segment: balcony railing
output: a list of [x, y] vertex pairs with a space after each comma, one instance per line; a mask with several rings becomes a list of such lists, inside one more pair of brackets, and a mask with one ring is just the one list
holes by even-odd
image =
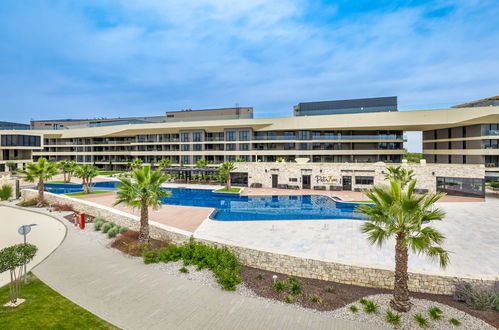
[[383, 140], [404, 140], [406, 137], [399, 135], [319, 135], [314, 135], [307, 138], [302, 138], [294, 136], [255, 136], [253, 140], [295, 140], [299, 141], [318, 140], [330, 140], [334, 141], [349, 140], [372, 140], [376, 141]]

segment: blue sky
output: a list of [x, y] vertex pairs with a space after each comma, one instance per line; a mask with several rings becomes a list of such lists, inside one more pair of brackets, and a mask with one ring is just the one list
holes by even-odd
[[[172, 1], [166, 0], [84, 1], [2, 0], [0, 15], [0, 120], [26, 122], [30, 119], [147, 115], [161, 115], [165, 110], [193, 109], [234, 106], [253, 106], [258, 117], [291, 115], [293, 104], [306, 101], [398, 95], [401, 110], [442, 107], [499, 94], [499, 31], [497, 23], [499, 8], [497, 1], [306, 1], [302, 0], [262, 1]], [[418, 141], [411, 136], [410, 149], [415, 150]]]

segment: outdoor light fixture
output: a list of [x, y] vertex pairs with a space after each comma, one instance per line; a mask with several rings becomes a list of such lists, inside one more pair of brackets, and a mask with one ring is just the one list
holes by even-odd
[[277, 280], [278, 276], [277, 275], [273, 275], [272, 277], [273, 279], [274, 284]]

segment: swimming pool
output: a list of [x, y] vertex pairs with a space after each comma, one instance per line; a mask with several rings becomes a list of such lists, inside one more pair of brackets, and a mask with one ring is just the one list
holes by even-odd
[[[208, 189], [164, 188], [172, 192], [172, 196], [161, 199], [164, 204], [190, 206], [216, 208], [210, 217], [215, 220], [225, 221], [256, 220], [288, 220], [311, 219], [365, 219], [363, 215], [356, 212], [354, 207], [339, 207], [333, 199], [327, 196], [320, 195], [284, 196], [240, 196], [236, 194], [224, 195], [214, 193]], [[83, 191], [81, 185], [63, 184], [46, 184], [46, 191], [60, 194], [72, 192]], [[116, 190], [117, 182], [102, 182], [94, 184], [94, 190]]]

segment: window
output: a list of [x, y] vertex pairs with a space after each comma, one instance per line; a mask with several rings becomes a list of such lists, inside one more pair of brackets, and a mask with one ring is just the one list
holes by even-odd
[[41, 146], [41, 140], [40, 136], [22, 135], [2, 135], [1, 140], [1, 145], [4, 146], [17, 146], [24, 147], [37, 146], [37, 147]]
[[185, 155], [183, 156], [182, 157], [182, 163], [185, 164], [190, 164], [190, 156], [186, 155]]
[[235, 141], [236, 139], [235, 131], [227, 131], [226, 134], [226, 141]]
[[240, 131], [239, 134], [239, 140], [242, 141], [248, 141], [249, 139], [249, 132], [247, 131]]
[[249, 145], [248, 143], [244, 143], [239, 145], [239, 150], [240, 150], [244, 151], [249, 150]]
[[231, 156], [226, 156], [227, 161], [235, 161], [236, 157], [237, 156], [229, 155]]
[[462, 163], [465, 164], [467, 163], [467, 160], [466, 155], [463, 155], [462, 158]]
[[310, 138], [310, 131], [299, 131], [299, 139], [302, 140], [309, 140]]
[[189, 133], [181, 133], [181, 142], [188, 142], [190, 141], [189, 137]]
[[298, 179], [296, 178], [289, 178], [289, 182], [298, 182]]
[[196, 142], [201, 142], [202, 140], [202, 133], [200, 132], [194, 132], [193, 135], [193, 141]]
[[467, 141], [463, 141], [463, 149], [467, 149]]
[[186, 144], [184, 144], [181, 146], [181, 150], [184, 151], [189, 151], [190, 149], [190, 145]]
[[448, 155], [448, 163], [451, 164], [452, 162], [452, 156], [450, 155]]
[[230, 143], [232, 144], [227, 144], [226, 146], [226, 150], [229, 151], [234, 151], [235, 149], [236, 144], [234, 144]]
[[193, 146], [193, 150], [196, 151], [202, 151], [202, 145], [200, 144], [194, 144]]
[[356, 176], [355, 179], [355, 184], [364, 185], [372, 185], [374, 182], [374, 177], [372, 176]]
[[464, 126], [462, 128], [462, 136], [464, 137], [468, 137], [466, 136], [467, 132], [467, 128], [468, 127]]
[[444, 192], [450, 195], [473, 196], [478, 196], [483, 197], [485, 194], [484, 183], [484, 179], [478, 178], [469, 178], [447, 177], [437, 177], [437, 192]]

